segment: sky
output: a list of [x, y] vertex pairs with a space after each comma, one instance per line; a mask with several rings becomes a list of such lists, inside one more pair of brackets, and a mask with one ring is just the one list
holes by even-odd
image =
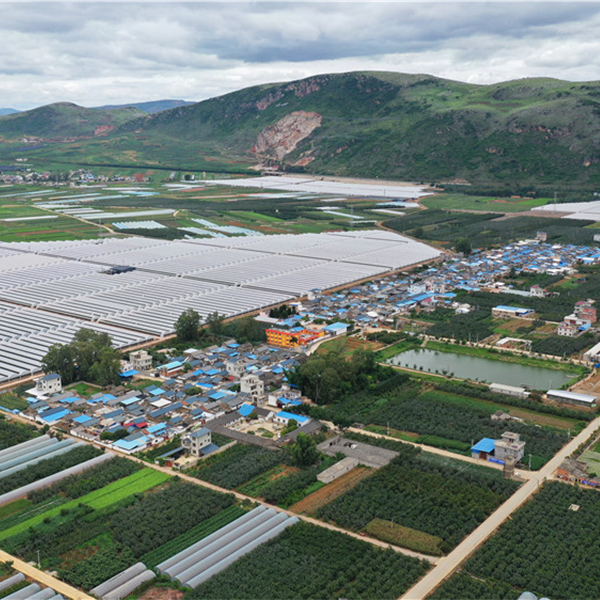
[[197, 101], [258, 84], [294, 80], [316, 74], [360, 70], [378, 70], [427, 74], [479, 84], [525, 77], [553, 77], [575, 81], [600, 80], [600, 2], [397, 2], [313, 2], [295, 1], [126, 3], [100, 2], [0, 2], [0, 107], [25, 109], [65, 100], [89, 107], [173, 98]]

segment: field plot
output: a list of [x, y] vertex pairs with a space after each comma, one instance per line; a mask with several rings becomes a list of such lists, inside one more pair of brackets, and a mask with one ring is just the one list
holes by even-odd
[[[405, 445], [398, 457], [346, 493], [317, 511], [319, 517], [355, 531], [366, 530], [373, 534], [383, 531], [385, 539], [389, 537], [389, 532], [373, 525], [373, 519], [381, 519], [401, 526], [406, 529], [393, 531], [395, 543], [422, 552], [426, 547], [446, 553], [454, 547], [517, 489], [518, 484], [502, 478], [502, 474], [487, 468], [471, 465], [425, 453], [414, 447]], [[433, 543], [432, 536], [440, 539]], [[419, 531], [427, 535], [419, 536]]]
[[357, 467], [332, 482], [312, 493], [290, 507], [293, 512], [308, 514], [316, 514], [318, 509], [346, 493], [356, 486], [359, 482], [373, 474], [373, 470], [365, 467]]
[[476, 196], [460, 194], [442, 194], [424, 198], [420, 203], [428, 208], [433, 209], [474, 211], [497, 212], [519, 212], [531, 210], [549, 203], [552, 199], [546, 198], [502, 198], [482, 196]]
[[300, 523], [286, 529], [280, 536], [256, 549], [188, 594], [186, 598], [252, 599], [307, 598], [335, 599], [340, 598], [388, 599], [397, 598], [427, 571], [428, 565], [424, 562], [387, 550], [379, 549], [359, 540], [306, 523]]
[[[525, 590], [541, 596], [559, 599], [584, 599], [600, 597], [600, 582], [597, 575], [600, 564], [600, 543], [595, 533], [600, 525], [600, 496], [595, 490], [586, 490], [558, 482], [550, 482], [524, 506], [466, 563], [462, 572], [453, 576], [430, 597], [441, 599], [461, 598], [470, 599], [485, 597], [490, 599], [515, 597]], [[509, 587], [519, 590], [515, 594]]]
[[[0, 496], [16, 490], [50, 476], [56, 475], [65, 470], [102, 455], [102, 451], [89, 445], [73, 443], [64, 445], [56, 440], [44, 440], [45, 436], [35, 439], [40, 442], [32, 449], [19, 450], [19, 455], [0, 464]], [[57, 442], [51, 445], [46, 442]], [[74, 442], [70, 439], [63, 441]]]
[[10, 421], [7, 420], [4, 416], [0, 415], [0, 451], [11, 446], [24, 442], [40, 435], [39, 430], [34, 426], [26, 425]]
[[[473, 442], [485, 437], [496, 439], [507, 429], [519, 433], [526, 442], [526, 452], [532, 455], [531, 463], [533, 469], [538, 469], [558, 451], [568, 440], [568, 429], [563, 426], [572, 421], [574, 430], [585, 425], [585, 419], [575, 420], [577, 413], [546, 407], [530, 401], [513, 401], [508, 397], [495, 395], [482, 388], [445, 381], [419, 382], [400, 373], [401, 383], [380, 393], [366, 391], [351, 395], [328, 407], [322, 412], [321, 417], [329, 420], [342, 418], [351, 423], [360, 422], [384, 434], [388, 427], [413, 441], [467, 453]], [[512, 414], [512, 406], [533, 412], [524, 417], [527, 422], [510, 422], [510, 426], [491, 419], [491, 415], [499, 409]], [[546, 415], [567, 418], [553, 423], [561, 427], [538, 426]], [[487, 403], [480, 400], [488, 398], [493, 401]], [[501, 398], [507, 398], [503, 407]]]
[[76, 476], [70, 477], [4, 507], [0, 515], [0, 545], [6, 550], [27, 560], [36, 560], [39, 555], [44, 568], [56, 570], [61, 578], [75, 585], [89, 590], [136, 563], [143, 557], [153, 563], [171, 555], [186, 545], [204, 537], [243, 513], [245, 509], [235, 506], [233, 497], [181, 482], [153, 469], [144, 468], [124, 458], [115, 458]]
[[197, 466], [191, 469], [189, 474], [197, 478], [228, 489], [235, 489], [278, 466], [286, 460], [286, 455], [280, 450], [271, 450], [252, 445], [236, 444], [220, 453], [198, 462]]

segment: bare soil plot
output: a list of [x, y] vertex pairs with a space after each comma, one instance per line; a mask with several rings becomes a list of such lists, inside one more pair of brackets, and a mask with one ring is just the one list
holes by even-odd
[[291, 511], [297, 513], [314, 514], [318, 509], [339, 497], [356, 486], [361, 481], [374, 473], [374, 470], [365, 467], [359, 466], [345, 474], [336, 480], [314, 492], [300, 501], [290, 507]]

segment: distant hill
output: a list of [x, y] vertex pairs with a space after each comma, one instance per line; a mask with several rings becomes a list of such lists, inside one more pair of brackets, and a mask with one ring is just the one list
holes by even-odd
[[129, 108], [101, 111], [81, 107], [71, 103], [57, 103], [26, 111], [0, 117], [0, 136], [6, 139], [11, 139], [17, 137], [32, 137], [48, 139], [80, 138], [89, 137], [110, 131], [130, 120], [138, 118], [146, 114], [135, 108]]
[[0, 116], [8, 115], [17, 113], [18, 111], [14, 109], [10, 108], [0, 108]]
[[133, 107], [143, 111], [149, 114], [154, 114], [166, 110], [194, 104], [195, 103], [183, 100], [170, 99], [161, 100], [144, 102], [119, 105], [110, 105], [95, 107], [96, 109], [103, 110], [110, 110], [122, 108]]
[[[205, 101], [124, 121], [101, 140], [91, 140], [78, 144], [77, 154], [90, 162], [135, 166], [149, 164], [171, 168], [199, 169], [246, 168], [254, 164], [278, 165], [284, 169], [336, 175], [390, 178], [432, 182], [463, 180], [477, 184], [554, 184], [558, 182], [593, 187], [600, 185], [600, 82], [575, 83], [551, 79], [524, 79], [489, 85], [473, 85], [430, 76], [380, 72], [357, 72], [316, 76], [297, 81], [256, 86]], [[17, 123], [27, 124], [29, 134], [45, 126], [46, 120], [19, 119], [23, 114], [0, 118], [0, 136], [6, 136], [7, 119], [12, 119], [12, 132], [18, 131]], [[74, 155], [68, 147], [52, 147], [52, 157]], [[68, 119], [63, 119], [63, 131], [69, 131]]]

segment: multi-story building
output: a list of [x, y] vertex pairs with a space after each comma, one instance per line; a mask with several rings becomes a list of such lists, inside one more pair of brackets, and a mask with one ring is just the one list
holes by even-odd
[[525, 442], [520, 439], [520, 434], [511, 432], [506, 432], [502, 434], [501, 440], [495, 440], [494, 456], [498, 459], [504, 461], [508, 458], [512, 458], [516, 464], [524, 457], [524, 452]]
[[325, 335], [325, 331], [314, 331], [306, 329], [300, 326], [287, 330], [281, 329], [267, 329], [266, 332], [268, 344], [286, 348], [290, 348], [308, 345], [315, 340]]
[[198, 457], [202, 455], [202, 450], [212, 443], [211, 430], [205, 427], [203, 427], [185, 435], [182, 439], [182, 445], [188, 453]]
[[251, 396], [254, 401], [255, 401], [264, 395], [264, 383], [258, 375], [249, 373], [245, 375], [240, 378], [240, 392], [245, 393]]
[[152, 369], [152, 356], [145, 350], [138, 350], [129, 354], [129, 360], [131, 364], [133, 370], [142, 371], [147, 371]]
[[36, 394], [41, 395], [50, 395], [56, 393], [60, 393], [62, 390], [62, 381], [61, 376], [57, 373], [51, 373], [36, 379], [35, 380], [36, 387], [35, 388]]

